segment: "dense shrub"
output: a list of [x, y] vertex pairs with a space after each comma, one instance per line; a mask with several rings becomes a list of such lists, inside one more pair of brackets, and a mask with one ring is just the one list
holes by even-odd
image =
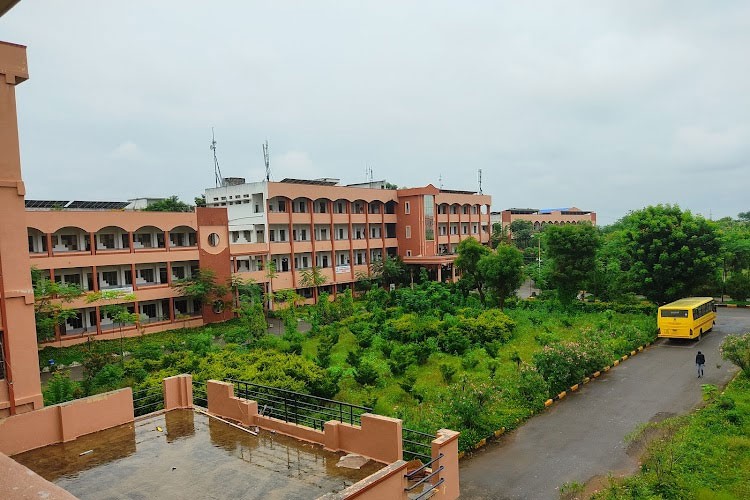
[[375, 386], [379, 380], [380, 376], [373, 362], [369, 359], [365, 359], [360, 362], [355, 371], [354, 377], [357, 383], [363, 386]]
[[549, 385], [552, 394], [560, 392], [582, 381], [585, 376], [592, 373], [606, 365], [609, 360], [606, 351], [600, 346], [590, 342], [585, 344], [574, 342], [561, 342], [546, 347], [533, 355], [533, 363], [537, 370]]
[[462, 355], [470, 346], [470, 339], [457, 328], [450, 328], [443, 334], [438, 337], [438, 344], [441, 351], [450, 354]]
[[727, 359], [739, 367], [745, 374], [750, 376], [750, 332], [743, 335], [728, 335], [724, 340], [721, 346], [721, 353], [723, 358]]
[[43, 393], [44, 405], [52, 405], [72, 400], [82, 395], [80, 385], [76, 382], [71, 380], [68, 372], [56, 372], [49, 380]]
[[516, 388], [518, 399], [525, 405], [531, 409], [536, 410], [542, 409], [550, 391], [549, 385], [543, 376], [534, 367], [526, 365], [520, 370], [518, 383]]

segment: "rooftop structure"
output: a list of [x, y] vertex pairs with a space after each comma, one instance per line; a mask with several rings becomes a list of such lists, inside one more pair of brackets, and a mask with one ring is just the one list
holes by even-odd
[[534, 230], [538, 231], [548, 224], [560, 225], [561, 224], [574, 224], [589, 223], [596, 226], [596, 213], [591, 211], [583, 210], [576, 207], [568, 207], [566, 208], [550, 208], [546, 209], [524, 208], [511, 208], [498, 212], [491, 212], [491, 218], [492, 224], [500, 223], [504, 227], [509, 226], [514, 220], [523, 220], [531, 222]]

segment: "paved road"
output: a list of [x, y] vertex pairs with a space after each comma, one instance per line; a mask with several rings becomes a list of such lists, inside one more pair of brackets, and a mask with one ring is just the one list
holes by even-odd
[[[461, 463], [461, 499], [559, 499], [559, 487], [566, 482], [584, 483], [595, 476], [605, 475], [609, 472], [630, 473], [637, 468], [636, 458], [628, 455], [624, 437], [640, 424], [687, 412], [702, 401], [701, 384], [725, 385], [736, 371], [736, 367], [720, 358], [719, 347], [722, 340], [728, 333], [742, 333], [750, 331], [750, 311], [739, 309], [720, 309], [715, 330], [698, 341], [660, 341], [560, 402], [555, 403], [549, 410], [533, 418], [525, 425]], [[699, 349], [707, 356], [705, 377], [699, 380], [695, 372], [694, 358]]]

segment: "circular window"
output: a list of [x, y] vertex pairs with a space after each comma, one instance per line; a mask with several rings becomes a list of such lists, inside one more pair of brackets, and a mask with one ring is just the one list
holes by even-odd
[[219, 245], [220, 239], [219, 235], [216, 233], [210, 233], [208, 237], [208, 244], [213, 247], [215, 247]]

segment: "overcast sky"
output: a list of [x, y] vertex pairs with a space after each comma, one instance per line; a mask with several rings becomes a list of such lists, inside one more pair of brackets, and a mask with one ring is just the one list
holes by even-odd
[[376, 178], [411, 187], [430, 183], [454, 189], [477, 189], [477, 169], [483, 170], [483, 191], [493, 196], [493, 211], [513, 207], [576, 207], [597, 211], [602, 224], [610, 224], [627, 212], [653, 203], [674, 203], [716, 219], [750, 209], [750, 1], [626, 1], [444, 2], [440, 1], [314, 2], [24, 0], [0, 20], [0, 39], [27, 45], [31, 79], [17, 88], [23, 166], [29, 199], [120, 199], [177, 194], [188, 201], [214, 183], [210, 128], [215, 126], [220, 166], [225, 176], [245, 176], [250, 182], [263, 179], [262, 141], [270, 142], [272, 177], [336, 177], [347, 183], [365, 181], [368, 165]]

